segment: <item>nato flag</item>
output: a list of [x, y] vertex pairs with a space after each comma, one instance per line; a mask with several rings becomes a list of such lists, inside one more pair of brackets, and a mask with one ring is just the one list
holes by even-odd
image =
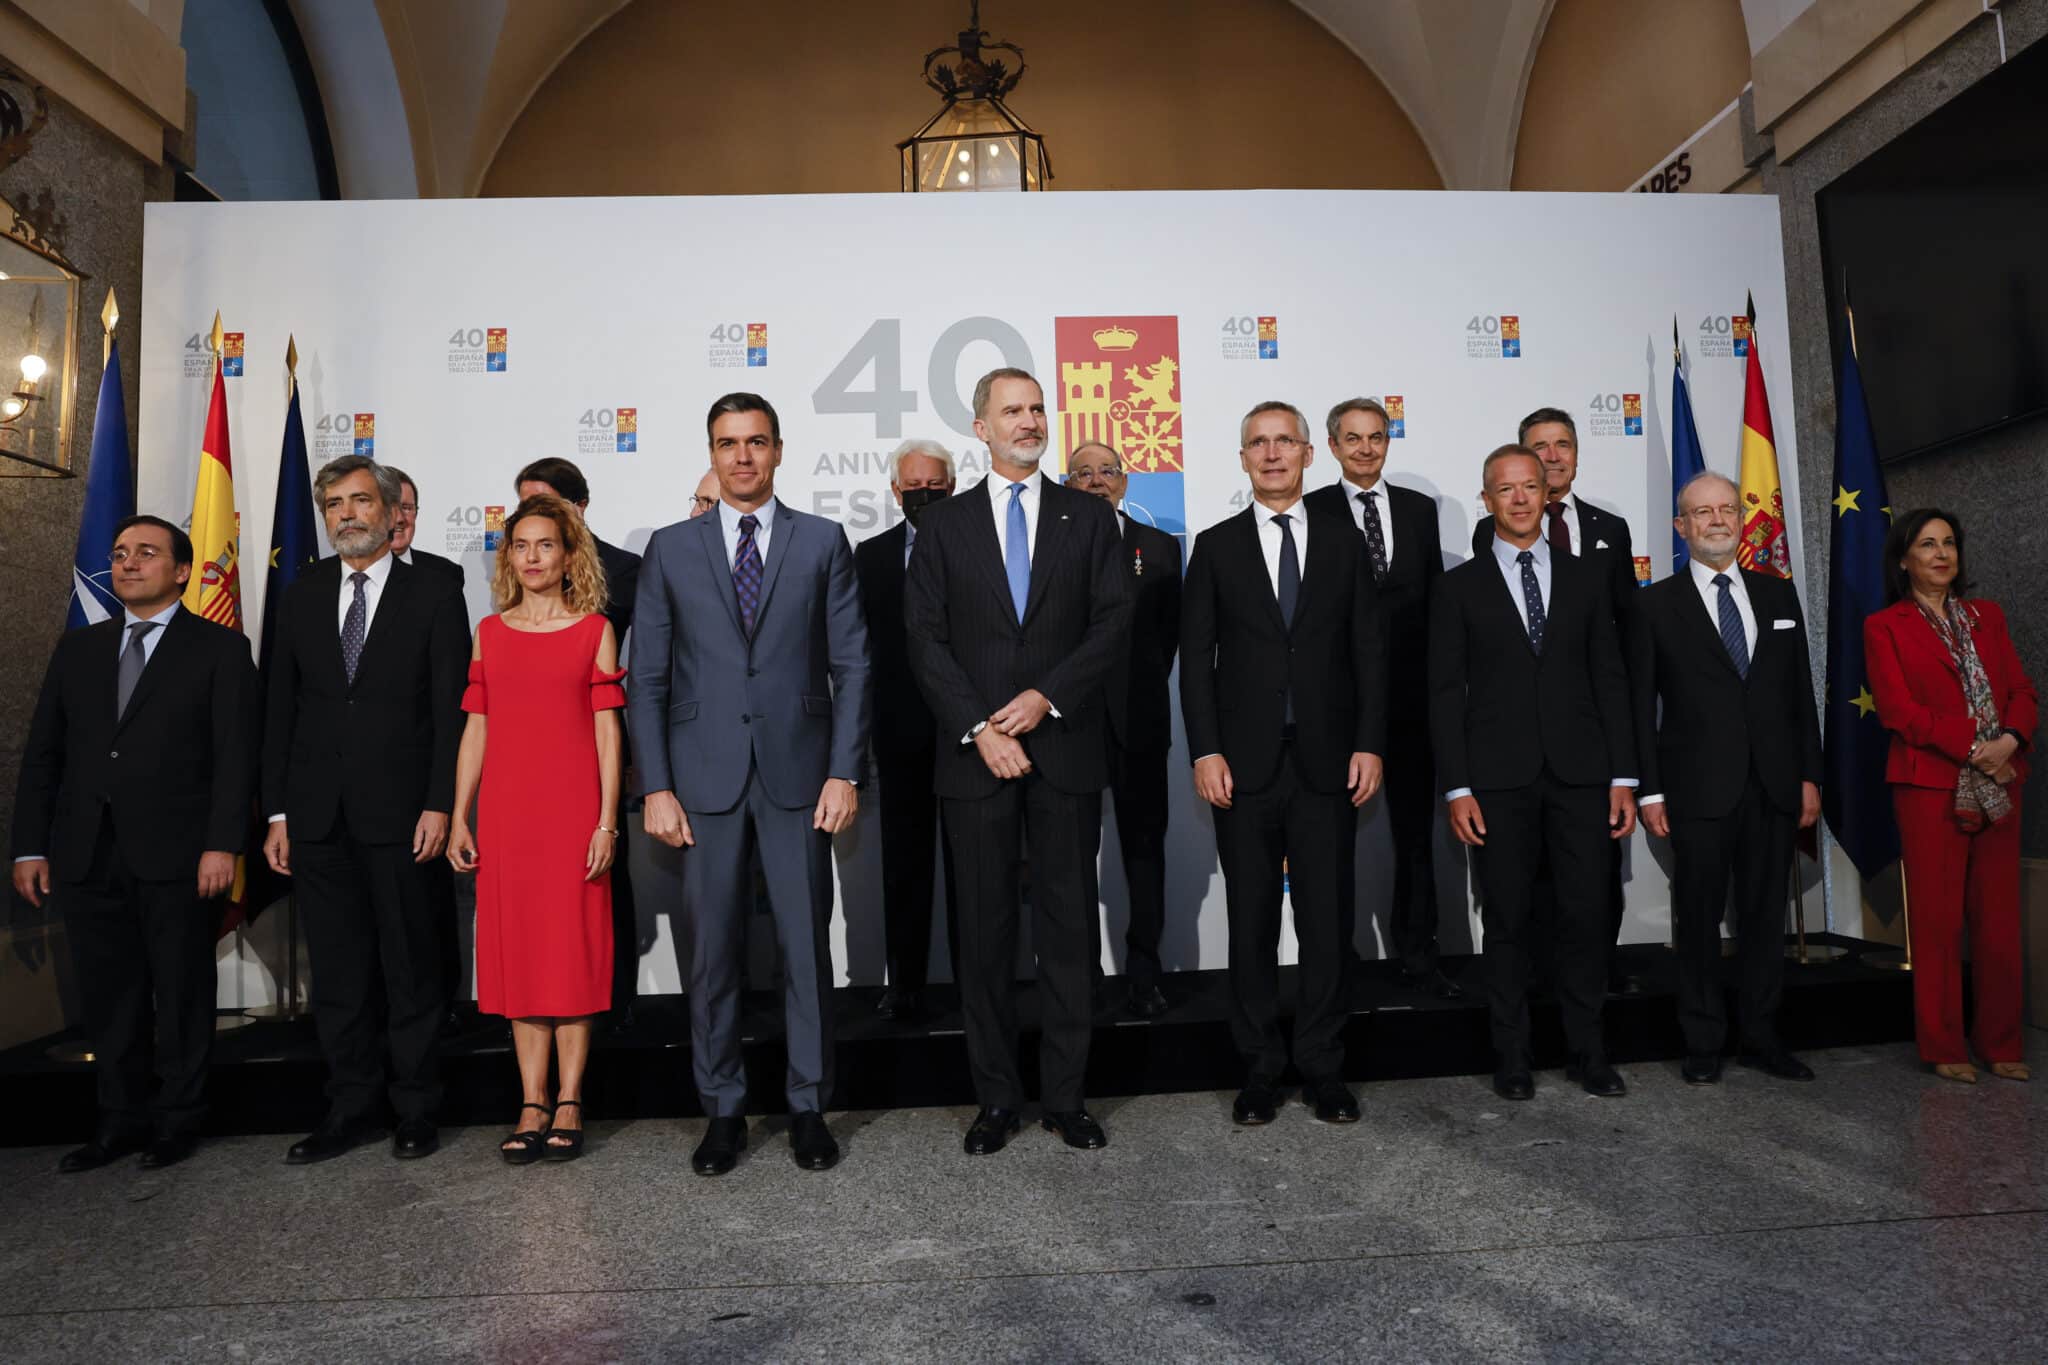
[[1865, 666], [1863, 627], [1867, 617], [1884, 606], [1883, 546], [1890, 526], [1890, 512], [1855, 350], [1853, 316], [1848, 314], [1837, 382], [1837, 421], [1831, 525], [1823, 807], [1829, 830], [1867, 880], [1900, 856], [1900, 845], [1884, 771], [1890, 739], [1876, 714]]
[[108, 560], [118, 523], [135, 513], [135, 484], [129, 453], [118, 345], [110, 341], [97, 403], [81, 524], [74, 559], [74, 582], [66, 629], [97, 623], [120, 614], [123, 609], [109, 587], [111, 569]]

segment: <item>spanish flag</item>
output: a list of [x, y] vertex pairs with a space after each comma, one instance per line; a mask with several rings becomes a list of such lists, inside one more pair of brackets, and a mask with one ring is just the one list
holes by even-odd
[[1738, 559], [1743, 568], [1789, 578], [1791, 561], [1787, 526], [1768, 398], [1761, 368], [1753, 296], [1747, 301], [1750, 326], [1740, 458], [1740, 493], [1744, 511], [1742, 534], [1738, 546]]
[[217, 313], [212, 332], [215, 365], [189, 530], [195, 553], [195, 568], [182, 599], [185, 608], [204, 618], [239, 631], [243, 628], [239, 574], [239, 518], [235, 504], [224, 378], [221, 361], [222, 327]]

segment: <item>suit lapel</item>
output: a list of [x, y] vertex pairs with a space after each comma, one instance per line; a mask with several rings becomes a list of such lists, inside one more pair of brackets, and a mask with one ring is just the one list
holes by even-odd
[[739, 610], [730, 567], [725, 558], [721, 508], [715, 508], [697, 519], [699, 536], [714, 592], [724, 605], [734, 629], [741, 630]]
[[[349, 685], [340, 643], [340, 619], [337, 613], [338, 596], [344, 567], [338, 556], [329, 556], [318, 561], [305, 580], [306, 586], [298, 591], [313, 597], [314, 613], [309, 617], [321, 663], [345, 690]], [[301, 622], [299, 629], [308, 628]]]
[[[397, 560], [394, 555], [373, 615], [358, 664], [355, 681], [350, 683], [351, 691], [379, 654], [379, 644], [400, 630], [394, 619], [407, 610], [412, 599], [415, 575], [432, 571], [418, 568]], [[339, 652], [339, 633], [337, 629], [336, 644]]]
[[[1482, 595], [1494, 603], [1497, 612], [1505, 611], [1507, 625], [1518, 635], [1524, 648], [1536, 653], [1530, 643], [1528, 629], [1522, 613], [1523, 609], [1518, 599], [1520, 588], [1512, 585], [1503, 577], [1489, 539], [1484, 555], [1477, 562], [1483, 564], [1488, 584]], [[1551, 562], [1551, 598], [1546, 607], [1546, 620], [1554, 618], [1560, 577], [1557, 568], [1561, 556], [1553, 555]]]
[[[1709, 609], [1700, 597], [1689, 566], [1685, 571], [1683, 580], [1675, 582], [1680, 594], [1680, 616], [1695, 623], [1690, 634], [1697, 648], [1730, 673], [1737, 671], [1720, 634], [1717, 609]], [[1752, 595], [1752, 612], [1757, 616], [1759, 645], [1765, 628], [1760, 606]]]
[[1047, 587], [1073, 530], [1070, 514], [1059, 509], [1062, 499], [1053, 493], [1055, 486], [1049, 480], [1041, 479], [1035, 543], [1031, 557], [1032, 569], [1023, 621], [1028, 622], [1037, 610], [1047, 591]]
[[[184, 619], [189, 613], [180, 606], [162, 628], [162, 637], [151, 652], [126, 709], [117, 718], [117, 730], [136, 714], [153, 691], [166, 666], [176, 668], [187, 643], [187, 623]], [[115, 697], [118, 701], [118, 660], [117, 656]], [[120, 620], [125, 628], [125, 615]]]
[[[1270, 621], [1283, 636], [1289, 633], [1289, 627], [1281, 611], [1273, 582], [1269, 577], [1264, 561], [1259, 520], [1260, 506], [1254, 503], [1239, 515], [1239, 555], [1246, 561], [1236, 575], [1263, 603]], [[1301, 604], [1297, 599], [1297, 616]]]
[[[1302, 582], [1295, 615], [1296, 624], [1304, 620], [1312, 604], [1320, 605], [1337, 574], [1342, 547], [1335, 537], [1339, 524], [1328, 518], [1319, 518], [1319, 535], [1309, 536], [1302, 564]], [[1359, 553], [1365, 553], [1363, 537], [1359, 541]], [[1305, 530], [1308, 519], [1305, 510], [1301, 521]]]
[[[797, 525], [795, 513], [778, 499], [768, 561], [764, 566], [764, 579], [755, 619], [756, 633], [765, 615], [783, 564], [794, 548]], [[735, 595], [735, 609], [737, 612], [737, 600]]]
[[959, 498], [971, 503], [973, 508], [965, 517], [967, 523], [968, 559], [980, 569], [984, 582], [1006, 611], [1014, 616], [1015, 608], [1010, 595], [1002, 548], [993, 527], [994, 491], [991, 485], [994, 476], [990, 475]]

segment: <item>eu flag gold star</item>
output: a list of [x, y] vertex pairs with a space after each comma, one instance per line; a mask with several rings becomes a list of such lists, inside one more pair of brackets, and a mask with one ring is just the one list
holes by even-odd
[[1856, 501], [1860, 494], [1860, 490], [1848, 490], [1838, 485], [1838, 496], [1832, 501], [1839, 515], [1843, 515], [1852, 510], [1861, 510]]
[[274, 569], [280, 567], [280, 558], [282, 547], [278, 546], [272, 549], [269, 562], [269, 567]]
[[1875, 709], [1874, 699], [1867, 687], [1862, 687], [1851, 703], [1859, 711], [1859, 718], [1869, 716]]

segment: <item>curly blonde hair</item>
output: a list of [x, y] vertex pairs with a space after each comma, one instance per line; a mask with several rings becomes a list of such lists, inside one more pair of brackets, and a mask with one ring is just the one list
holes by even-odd
[[550, 493], [524, 498], [504, 522], [504, 533], [497, 550], [492, 579], [492, 590], [498, 612], [509, 610], [522, 600], [524, 591], [512, 559], [513, 532], [523, 518], [540, 517], [553, 521], [568, 564], [563, 586], [564, 603], [571, 611], [585, 613], [602, 612], [608, 603], [607, 583], [594, 538], [573, 505]]

